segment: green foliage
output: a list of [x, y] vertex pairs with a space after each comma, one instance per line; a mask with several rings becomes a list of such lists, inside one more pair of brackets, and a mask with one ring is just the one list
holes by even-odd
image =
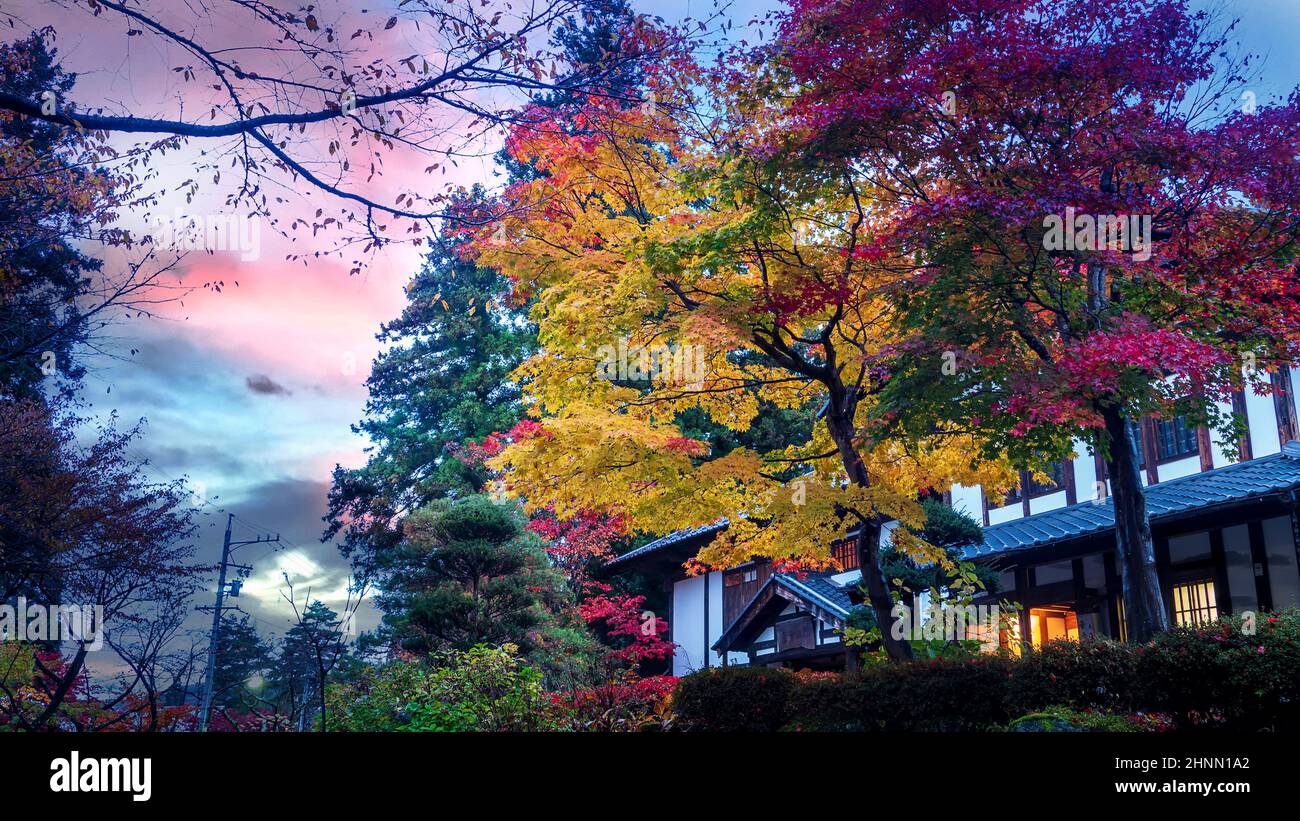
[[1142, 687], [1136, 668], [1136, 656], [1131, 647], [1108, 639], [1086, 638], [1078, 642], [1057, 641], [1049, 643], [1035, 652], [1027, 654], [1017, 665], [1016, 674], [1009, 683], [1008, 697], [1013, 712], [1039, 709], [1049, 705], [1065, 705], [1076, 709], [1113, 710], [1128, 710], [1136, 707]]
[[260, 697], [273, 702], [285, 715], [299, 719], [303, 727], [319, 722], [320, 702], [331, 671], [348, 656], [348, 645], [341, 629], [341, 621], [337, 613], [319, 600], [313, 600], [300, 614], [296, 623], [286, 634], [278, 657], [272, 666], [267, 689]]
[[327, 538], [344, 533], [343, 551], [364, 569], [375, 569], [384, 552], [400, 542], [400, 517], [435, 499], [479, 490], [487, 478], [480, 463], [456, 458], [453, 451], [466, 443], [510, 428], [521, 416], [520, 391], [508, 376], [533, 350], [535, 333], [522, 314], [506, 305], [508, 284], [503, 276], [462, 260], [456, 245], [436, 247], [410, 285], [407, 305], [398, 319], [383, 326], [377, 338], [387, 347], [376, 359], [366, 384], [370, 395], [365, 417], [354, 429], [369, 438], [374, 448], [366, 466], [355, 469], [336, 467], [329, 502]]
[[983, 529], [973, 518], [934, 499], [926, 499], [922, 504], [926, 517], [926, 524], [919, 535], [929, 543], [944, 549], [956, 566], [956, 570], [948, 571], [932, 563], [921, 567], [912, 559], [891, 548], [881, 551], [881, 569], [886, 579], [893, 580], [905, 591], [912, 593], [949, 588], [960, 585], [977, 588], [993, 593], [998, 591], [999, 573], [993, 568], [960, 560], [959, 552], [961, 548], [983, 542]]
[[556, 729], [561, 725], [541, 684], [541, 674], [521, 661], [513, 644], [500, 647], [476, 646], [464, 652], [452, 651], [436, 654], [428, 663], [410, 660], [392, 661], [345, 685], [329, 687], [331, 729], [350, 731], [462, 732], [467, 731], [530, 731]]
[[452, 502], [437, 501], [413, 513], [404, 523], [404, 541], [383, 556], [383, 568], [391, 580], [379, 596], [386, 630], [406, 651], [423, 654], [452, 649], [464, 651], [481, 644], [497, 645], [509, 642], [517, 644], [526, 657], [537, 648], [538, 632], [551, 625], [552, 613], [565, 598], [563, 578], [550, 566], [534, 535], [526, 532], [516, 511], [479, 494]]
[[943, 659], [899, 665], [880, 666], [838, 678], [813, 679], [800, 684], [792, 694], [787, 729], [805, 731], [974, 731], [1005, 725], [1009, 717], [1001, 694], [1012, 662], [994, 655], [953, 660]]
[[1023, 716], [1011, 722], [1008, 729], [1013, 732], [1141, 732], [1149, 727], [1135, 716], [1119, 715], [1098, 712], [1073, 710], [1065, 707], [1055, 706]]
[[1261, 614], [1249, 621], [1237, 615], [1203, 628], [1176, 628], [1158, 636], [1150, 645], [1135, 649], [1137, 677], [1144, 683], [1146, 703], [1172, 713], [1181, 726], [1219, 726], [1252, 731], [1262, 729], [1300, 729], [1300, 616], [1300, 610], [1292, 608], [1272, 614]]
[[[90, 320], [79, 300], [92, 291], [92, 278], [100, 273], [102, 262], [79, 251], [75, 240], [103, 230], [91, 206], [98, 198], [94, 189], [107, 181], [100, 173], [85, 168], [80, 136], [73, 130], [25, 117], [0, 118], [0, 229], [0, 392], [13, 396], [40, 396], [47, 351], [54, 355], [50, 362], [60, 374], [74, 383], [85, 373], [73, 354], [90, 332]], [[0, 46], [0, 91], [26, 99], [39, 99], [43, 93], [53, 93], [64, 100], [76, 80], [57, 65], [57, 53], [38, 32], [26, 38]], [[37, 180], [40, 184], [25, 184], [23, 180]]]
[[786, 722], [788, 700], [796, 678], [786, 670], [757, 667], [725, 667], [701, 670], [679, 679], [672, 701], [678, 728], [690, 731], [734, 732], [739, 731], [775, 731]]
[[214, 677], [213, 704], [218, 707], [246, 707], [256, 705], [258, 697], [249, 682], [270, 670], [275, 664], [271, 646], [262, 639], [248, 615], [238, 617], [227, 613], [223, 618]]

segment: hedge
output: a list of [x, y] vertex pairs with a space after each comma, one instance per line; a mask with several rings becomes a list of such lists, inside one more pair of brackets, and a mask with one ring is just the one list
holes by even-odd
[[1161, 634], [1145, 645], [1131, 646], [1098, 639], [1050, 644], [1021, 658], [982, 655], [875, 667], [853, 674], [796, 674], [768, 668], [715, 668], [680, 679], [672, 703], [678, 726], [688, 730], [903, 731], [972, 731], [1005, 729], [1021, 717], [1042, 713], [1130, 717], [1127, 722], [1092, 721], [1093, 728], [1127, 726], [1187, 729], [1300, 730], [1300, 610], [1260, 616], [1253, 629], [1238, 616], [1202, 628], [1177, 628]]
[[768, 732], [777, 730], [785, 723], [790, 695], [795, 683], [795, 676], [786, 670], [757, 667], [726, 667], [707, 669], [679, 679], [672, 701], [677, 728], [685, 730], [702, 730], [720, 732]]

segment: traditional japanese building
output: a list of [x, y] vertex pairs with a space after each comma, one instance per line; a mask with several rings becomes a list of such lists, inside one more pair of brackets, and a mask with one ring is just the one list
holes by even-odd
[[[1158, 569], [1171, 624], [1201, 623], [1225, 614], [1300, 606], [1300, 447], [1292, 371], [1272, 375], [1274, 392], [1271, 396], [1237, 395], [1229, 409], [1247, 421], [1248, 432], [1238, 442], [1220, 443], [1205, 429], [1174, 420], [1144, 419], [1136, 424]], [[1015, 641], [1037, 645], [1050, 640], [1100, 634], [1123, 640], [1126, 633], [1115, 545], [1113, 509], [1102, 460], [1087, 454], [1054, 466], [1052, 483], [1043, 484], [1023, 475], [1020, 490], [993, 500], [979, 487], [952, 487], [944, 496], [950, 504], [984, 522], [984, 543], [965, 550], [965, 558], [991, 566], [1000, 574], [1000, 591], [986, 598], [1020, 603]], [[660, 580], [669, 592], [671, 638], [677, 645], [672, 672], [678, 676], [708, 666], [754, 664], [833, 669], [846, 664], [840, 633], [859, 596], [855, 553], [848, 544], [832, 546], [841, 572], [800, 574], [774, 573], [766, 560], [689, 577], [681, 565], [727, 526], [719, 524], [676, 532], [619, 557], [607, 566], [613, 572], [635, 569]], [[1088, 453], [1080, 442], [1075, 452]]]

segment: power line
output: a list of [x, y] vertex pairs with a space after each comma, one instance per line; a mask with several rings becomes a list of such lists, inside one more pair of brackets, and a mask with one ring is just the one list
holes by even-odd
[[229, 606], [224, 604], [227, 588], [227, 574], [231, 566], [239, 570], [239, 579], [229, 583], [231, 597], [237, 597], [244, 578], [251, 574], [253, 566], [231, 562], [232, 550], [249, 545], [278, 541], [279, 536], [260, 536], [254, 539], [235, 541], [231, 539], [235, 514], [231, 512], [228, 517], [223, 539], [223, 548], [214, 607], [198, 607], [199, 611], [212, 611], [212, 624], [210, 632], [202, 699], [200, 710], [200, 732], [205, 732], [208, 727], [215, 682], [215, 672], [223, 615], [226, 610], [239, 610], [238, 606]]

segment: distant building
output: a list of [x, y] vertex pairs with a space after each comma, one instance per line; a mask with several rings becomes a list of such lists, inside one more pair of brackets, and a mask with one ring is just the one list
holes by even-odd
[[[1207, 430], [1182, 421], [1148, 418], [1136, 423], [1159, 574], [1171, 624], [1195, 624], [1224, 614], [1300, 606], [1300, 436], [1292, 369], [1272, 374], [1273, 396], [1237, 395], [1229, 409], [1247, 419], [1249, 430], [1239, 442], [1215, 442]], [[979, 487], [954, 486], [943, 496], [948, 503], [985, 523], [984, 543], [964, 555], [1001, 571], [1001, 591], [988, 599], [1018, 602], [1024, 608], [1001, 642], [1040, 644], [1055, 639], [1097, 634], [1125, 639], [1126, 633], [1115, 543], [1113, 508], [1102, 460], [1089, 454], [1054, 466], [1052, 483], [1041, 484], [1023, 475], [1020, 491], [993, 500]], [[860, 574], [849, 542], [832, 546], [840, 571], [802, 574], [773, 573], [770, 563], [762, 560], [690, 578], [681, 565], [727, 526], [719, 524], [676, 532], [619, 557], [608, 565], [612, 573], [635, 569], [660, 580], [670, 593], [670, 638], [678, 645], [672, 668], [676, 676], [709, 666], [754, 664], [829, 669], [844, 667], [846, 657], [839, 633], [856, 599]], [[1076, 453], [1087, 454], [1086, 446], [1077, 442]]]

